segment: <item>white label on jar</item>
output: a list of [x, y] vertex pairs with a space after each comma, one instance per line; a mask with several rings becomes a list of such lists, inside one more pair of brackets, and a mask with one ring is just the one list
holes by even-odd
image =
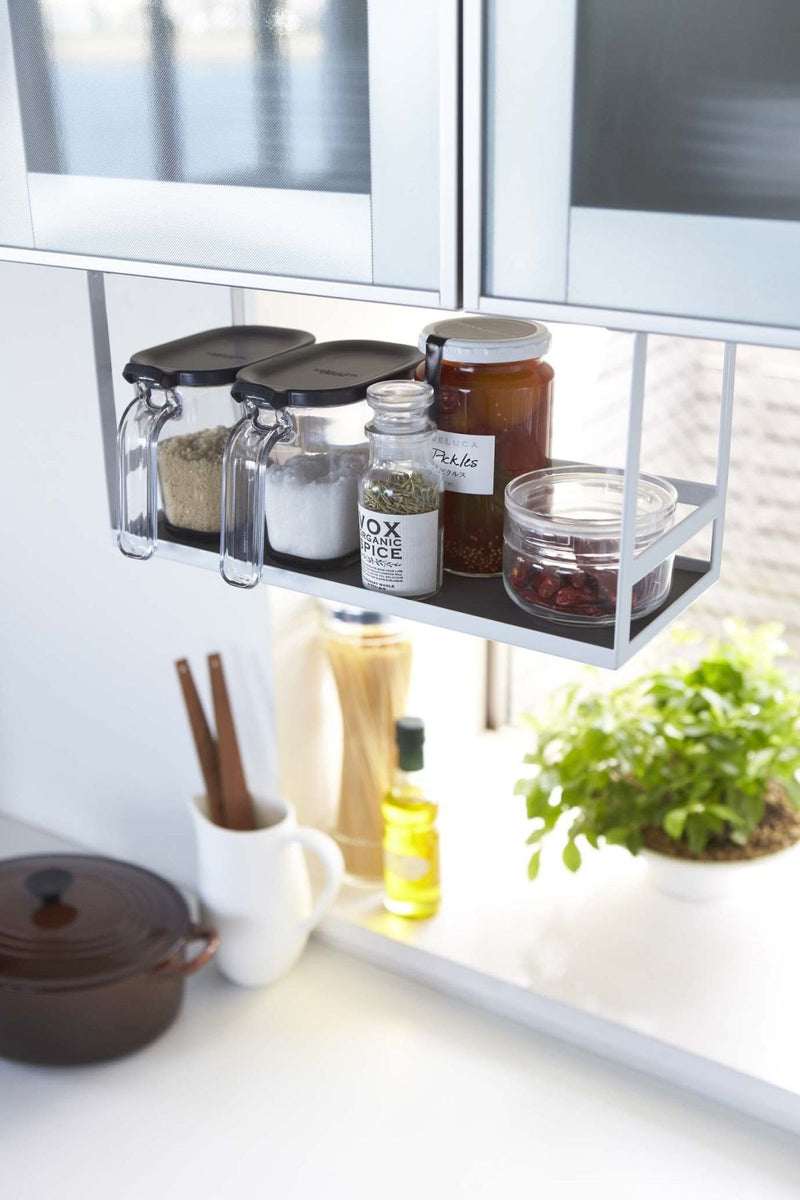
[[400, 516], [378, 513], [359, 506], [359, 521], [362, 579], [364, 586], [376, 590], [410, 596], [431, 594], [436, 591], [439, 581], [438, 575], [440, 535], [438, 510], [422, 514]]
[[492, 495], [494, 490], [495, 437], [491, 435], [469, 435], [438, 430], [433, 436], [433, 461], [443, 472], [446, 490], [467, 494]]

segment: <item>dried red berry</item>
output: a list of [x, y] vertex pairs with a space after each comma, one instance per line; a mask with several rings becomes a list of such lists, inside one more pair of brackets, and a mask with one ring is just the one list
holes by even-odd
[[522, 600], [531, 605], [536, 605], [541, 603], [541, 599], [535, 590], [529, 588], [521, 591], [519, 594]]
[[531, 573], [530, 563], [518, 556], [508, 575], [510, 586], [516, 591], [521, 592], [529, 584]]
[[545, 571], [542, 576], [538, 584], [537, 589], [538, 595], [543, 599], [549, 598], [557, 593], [561, 586], [558, 577], [552, 571]]
[[558, 608], [573, 608], [578, 601], [580, 594], [576, 589], [570, 587], [566, 587], [559, 590], [556, 596], [555, 602]]
[[616, 571], [606, 570], [597, 573], [597, 580], [599, 593], [602, 598], [613, 605], [616, 605], [618, 578]]
[[587, 578], [584, 572], [580, 570], [576, 570], [571, 573], [569, 579], [570, 585], [574, 588], [578, 590], [582, 589], [584, 586]]

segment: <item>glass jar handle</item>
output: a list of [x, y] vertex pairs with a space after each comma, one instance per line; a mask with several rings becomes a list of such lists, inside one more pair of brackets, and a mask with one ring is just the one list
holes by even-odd
[[157, 443], [163, 425], [169, 420], [181, 416], [182, 408], [178, 394], [170, 389], [164, 391], [164, 404], [156, 405], [152, 402], [150, 386], [138, 381], [136, 397], [126, 409], [121, 419], [117, 436], [117, 543], [121, 552], [128, 557], [143, 560], [152, 556], [157, 544], [158, 502], [157, 469], [156, 465]]
[[234, 427], [228, 439], [223, 457], [220, 571], [227, 584], [243, 588], [252, 588], [260, 581], [263, 567], [265, 538], [265, 496], [267, 460], [272, 447], [279, 441], [292, 437], [292, 424], [281, 409], [276, 413], [274, 424], [266, 428], [258, 423], [259, 410], [247, 401], [247, 413]]

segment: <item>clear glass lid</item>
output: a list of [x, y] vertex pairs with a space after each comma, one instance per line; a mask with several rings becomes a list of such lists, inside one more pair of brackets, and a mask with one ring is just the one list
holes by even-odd
[[[547, 534], [561, 533], [600, 538], [619, 537], [621, 529], [625, 487], [624, 472], [618, 469], [575, 466], [560, 466], [530, 472], [511, 481], [506, 490], [506, 510], [511, 517], [529, 529], [538, 529]], [[658, 533], [671, 523], [677, 502], [677, 491], [670, 482], [658, 476], [641, 474], [638, 481], [636, 508], [636, 538]]]

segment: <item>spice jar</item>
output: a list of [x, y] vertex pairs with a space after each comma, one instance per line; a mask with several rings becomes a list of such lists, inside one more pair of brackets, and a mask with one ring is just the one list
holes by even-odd
[[[531, 472], [510, 482], [506, 495], [504, 582], [508, 594], [524, 610], [538, 617], [574, 625], [608, 625], [614, 622], [616, 612], [624, 489], [623, 470], [569, 465]], [[642, 552], [673, 525], [678, 494], [672, 484], [660, 477], [641, 474], [638, 483], [636, 516], [635, 553]], [[674, 555], [668, 557], [633, 586], [632, 617], [641, 618], [660, 606], [670, 590]]]
[[135, 385], [136, 396], [121, 418], [118, 434], [118, 546], [127, 557], [148, 559], [157, 547], [160, 486], [166, 529], [183, 540], [219, 543], [223, 450], [237, 412], [228, 391], [239, 369], [248, 363], [312, 343], [315, 337], [306, 331], [260, 326], [231, 326], [196, 334], [134, 353], [122, 372], [125, 379]]
[[432, 441], [436, 428], [427, 415], [433, 400], [433, 388], [427, 383], [409, 380], [380, 382], [367, 389], [367, 401], [375, 414], [367, 429], [370, 440], [370, 462], [359, 483], [359, 520], [362, 584], [367, 588], [409, 597], [424, 597], [436, 594], [442, 583], [442, 512], [443, 484], [441, 471], [434, 465]]
[[342, 606], [331, 610], [325, 621], [325, 643], [339, 697], [344, 735], [338, 814], [333, 835], [342, 850], [348, 875], [356, 879], [381, 882], [383, 871], [383, 829], [382, 802], [392, 782], [396, 764], [395, 724], [406, 708], [412, 657], [411, 641], [396, 622], [381, 614]]
[[226, 447], [223, 466], [222, 575], [233, 586], [252, 587], [260, 580], [266, 546], [272, 559], [302, 567], [332, 567], [358, 558], [358, 481], [367, 461], [365, 423], [369, 410], [365, 399], [368, 386], [382, 379], [412, 375], [422, 356], [411, 346], [362, 340], [322, 343], [253, 365], [238, 373], [232, 393], [245, 410]]
[[549, 464], [553, 369], [542, 359], [550, 344], [550, 333], [544, 325], [529, 321], [486, 318], [458, 318], [434, 322], [421, 333], [419, 345], [426, 355], [426, 378], [438, 395], [433, 417], [440, 429], [434, 439], [434, 459], [443, 470], [446, 490], [444, 510], [444, 569], [462, 575], [491, 576], [501, 573], [503, 557], [504, 492], [509, 481], [520, 474]]

